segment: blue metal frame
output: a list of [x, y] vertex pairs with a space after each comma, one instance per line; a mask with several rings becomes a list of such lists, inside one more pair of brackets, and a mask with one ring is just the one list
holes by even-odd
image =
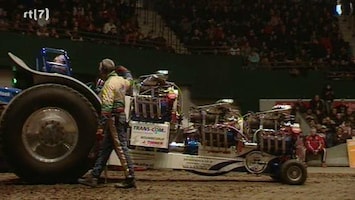
[[[49, 54], [59, 55], [63, 55], [65, 59], [65, 65], [62, 66], [66, 68], [64, 75], [71, 76], [72, 76], [72, 70], [70, 60], [68, 55], [66, 51], [62, 49], [49, 48], [45, 47], [46, 48], [42, 48], [39, 55], [36, 59], [36, 70], [39, 71], [43, 72], [54, 73], [52, 69], [53, 65], [53, 63], [49, 56]], [[21, 89], [15, 88], [4, 87], [0, 87], [0, 104], [7, 104], [10, 102], [12, 98], [22, 91]]]
[[72, 76], [72, 69], [69, 56], [68, 55], [66, 51], [62, 49], [48, 48], [45, 48], [47, 47], [41, 49], [40, 54], [37, 58], [36, 61], [36, 70], [39, 71], [52, 73], [52, 64], [48, 62], [52, 62], [52, 60], [49, 60], [49, 55], [47, 54], [51, 53], [52, 54], [63, 55], [65, 59], [65, 66], [64, 66], [66, 69], [65, 75]]

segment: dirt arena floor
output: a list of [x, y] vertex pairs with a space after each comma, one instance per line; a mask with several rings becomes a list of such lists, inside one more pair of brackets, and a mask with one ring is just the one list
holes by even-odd
[[0, 199], [4, 200], [13, 199], [19, 199], [23, 200], [28, 199], [44, 200], [49, 199], [65, 199], [69, 200], [76, 199], [89, 200], [100, 199], [104, 200], [119, 199], [127, 199], [131, 200], [140, 199], [153, 200], [157, 199], [191, 200], [198, 199], [205, 200], [209, 199], [213, 200], [228, 199], [246, 199], [250, 200], [257, 199], [278, 199], [297, 200], [301, 199], [324, 200], [330, 199], [339, 200], [348, 200], [355, 199], [355, 169], [347, 168], [329, 168], [308, 168], [308, 179], [304, 185], [298, 186], [285, 185], [277, 182], [273, 182], [271, 178], [264, 175], [258, 176], [242, 173], [234, 172], [223, 176], [211, 177], [200, 176], [183, 171], [171, 170], [157, 170], [137, 171], [137, 189], [114, 189], [114, 182], [122, 178], [122, 173], [119, 171], [108, 171], [108, 178], [106, 183], [97, 188], [91, 188], [77, 184], [39, 185], [31, 185], [25, 184], [12, 173], [0, 173]]

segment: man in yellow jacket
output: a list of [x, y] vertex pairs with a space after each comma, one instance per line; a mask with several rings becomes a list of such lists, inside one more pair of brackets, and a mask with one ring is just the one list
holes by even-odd
[[[78, 182], [82, 184], [94, 187], [98, 185], [98, 180], [107, 162], [113, 149], [115, 151], [122, 165], [126, 179], [122, 182], [115, 185], [118, 188], [136, 188], [133, 163], [128, 152], [126, 128], [126, 115], [124, 111], [125, 105], [125, 95], [127, 90], [131, 87], [132, 79], [131, 73], [125, 68], [121, 66], [117, 68], [111, 59], [105, 59], [100, 62], [99, 68], [101, 79], [106, 80], [100, 93], [100, 97], [102, 101], [101, 114], [99, 124], [98, 134], [104, 130], [104, 137], [100, 149], [98, 157], [92, 170], [88, 173], [86, 177], [78, 179]], [[120, 71], [123, 76], [119, 76], [116, 71]]]

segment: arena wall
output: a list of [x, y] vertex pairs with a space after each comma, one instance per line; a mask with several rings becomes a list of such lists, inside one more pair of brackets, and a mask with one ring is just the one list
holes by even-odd
[[335, 94], [338, 98], [355, 98], [355, 81], [330, 81], [325, 78], [325, 74], [321, 71], [311, 71], [299, 77], [292, 77], [287, 70], [273, 71], [258, 70], [254, 71], [247, 71], [242, 68], [242, 58], [237, 56], [183, 55], [171, 54], [154, 50], [142, 50], [137, 48], [98, 44], [90, 42], [75, 42], [68, 40], [46, 38], [1, 32], [0, 37], [2, 40], [0, 47], [0, 66], [9, 66], [13, 65], [6, 53], [10, 51], [21, 58], [31, 66], [35, 66], [35, 58], [39, 53], [40, 48], [44, 47], [61, 48], [67, 50], [71, 58], [74, 73], [79, 74], [88, 74], [93, 75], [97, 74], [97, 66], [100, 60], [108, 57], [114, 59], [117, 63], [125, 66], [131, 70], [135, 76], [151, 73], [159, 69], [166, 69], [170, 71], [169, 79], [182, 86], [187, 86], [190, 90], [192, 99], [211, 99], [216, 100], [222, 98], [232, 98], [237, 102], [242, 109], [242, 112], [259, 110], [259, 99], [276, 98], [311, 98], [318, 92], [320, 92], [325, 83], [330, 83], [333, 87]]
[[[295, 98], [293, 99], [260, 99], [259, 102], [259, 107], [260, 111], [264, 111], [272, 108], [272, 106], [277, 105], [275, 104], [288, 105], [293, 105], [298, 100]], [[355, 110], [355, 99], [334, 99], [334, 101], [333, 105], [336, 106], [339, 104], [340, 104], [343, 100], [350, 109], [351, 107], [354, 112]], [[312, 99], [302, 99], [303, 102], [307, 105], [310, 101]]]
[[2, 86], [11, 87], [12, 77], [12, 72], [11, 70], [1, 69], [0, 70], [0, 86]]

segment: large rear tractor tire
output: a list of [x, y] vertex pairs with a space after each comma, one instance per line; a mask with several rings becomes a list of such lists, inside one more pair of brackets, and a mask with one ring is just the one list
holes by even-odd
[[0, 103], [0, 118], [2, 114], [2, 113], [5, 109], [5, 106], [7, 105], [3, 104]]
[[89, 166], [90, 160], [88, 156], [95, 142], [98, 118], [97, 113], [92, 104], [82, 95], [78, 92], [66, 86], [55, 84], [42, 84], [26, 89], [16, 96], [5, 111], [0, 126], [0, 134], [3, 144], [3, 151], [6, 159], [15, 173], [26, 181], [33, 183], [47, 183], [70, 182], [75, 180], [86, 172]]

